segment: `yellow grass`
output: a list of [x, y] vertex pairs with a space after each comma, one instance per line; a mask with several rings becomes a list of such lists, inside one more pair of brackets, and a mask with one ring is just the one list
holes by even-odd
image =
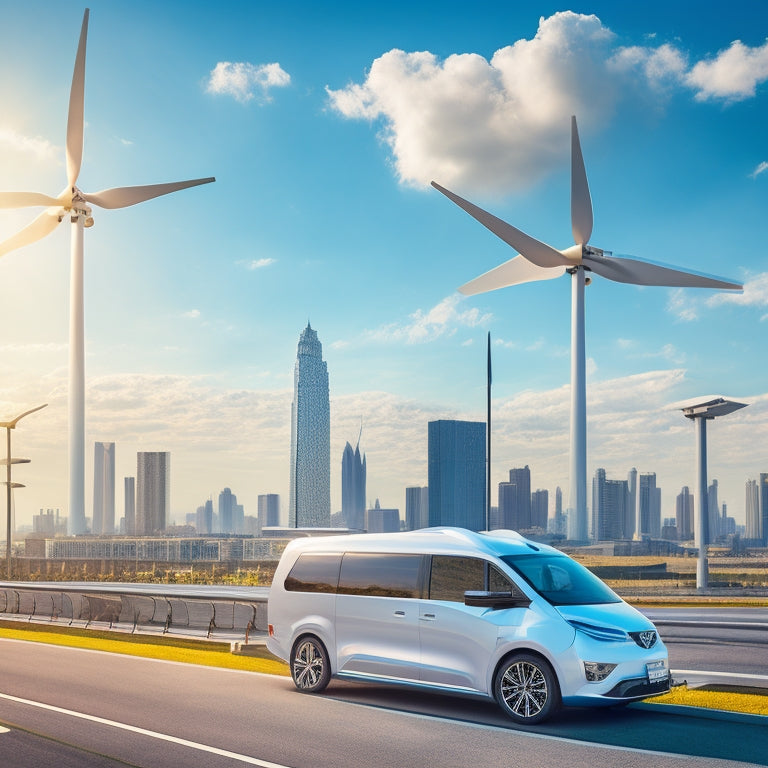
[[647, 700], [652, 703], [671, 704], [761, 715], [768, 715], [768, 695], [706, 691], [695, 689], [689, 689], [684, 685], [673, 689], [667, 694]]

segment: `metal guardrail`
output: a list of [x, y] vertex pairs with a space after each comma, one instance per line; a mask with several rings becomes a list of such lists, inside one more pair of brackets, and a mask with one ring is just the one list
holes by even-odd
[[193, 636], [231, 641], [251, 639], [267, 632], [267, 588], [234, 588], [198, 586], [69, 582], [29, 583], [0, 582], [0, 617], [65, 624], [69, 625], [168, 635]]

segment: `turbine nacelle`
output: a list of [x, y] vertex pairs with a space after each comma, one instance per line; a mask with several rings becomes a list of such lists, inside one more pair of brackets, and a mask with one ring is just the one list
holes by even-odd
[[574, 263], [574, 265], [582, 264], [586, 258], [601, 258], [606, 257], [611, 258], [612, 252], [603, 250], [589, 245], [581, 245], [577, 244], [561, 251], [560, 252], [564, 258]]

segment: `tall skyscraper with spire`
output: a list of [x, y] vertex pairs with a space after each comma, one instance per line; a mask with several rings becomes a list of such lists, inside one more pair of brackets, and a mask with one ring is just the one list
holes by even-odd
[[366, 508], [366, 475], [367, 471], [366, 458], [360, 451], [359, 440], [354, 450], [349, 442], [346, 443], [342, 459], [342, 515], [346, 526], [350, 529], [364, 529]]
[[329, 383], [327, 365], [322, 358], [322, 346], [314, 329], [308, 324], [300, 335], [294, 372], [294, 393], [291, 418], [291, 455], [289, 501], [289, 527], [330, 527], [330, 420]]

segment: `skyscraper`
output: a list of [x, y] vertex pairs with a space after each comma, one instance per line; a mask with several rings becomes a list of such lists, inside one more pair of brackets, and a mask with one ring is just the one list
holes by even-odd
[[721, 535], [721, 526], [718, 487], [718, 481], [714, 478], [707, 490], [707, 508], [709, 531], [709, 539], [707, 543], [714, 543]]
[[135, 477], [124, 477], [124, 527], [126, 535], [136, 535], [136, 498]]
[[170, 509], [170, 452], [138, 452], [137, 457], [137, 480], [136, 535], [151, 535], [165, 530]]
[[482, 422], [441, 420], [428, 423], [428, 462], [429, 526], [457, 526], [477, 531], [485, 529], [485, 500], [486, 496], [485, 463], [486, 452], [485, 437], [486, 424]]
[[236, 498], [232, 493], [230, 488], [226, 487], [220, 492], [218, 499], [218, 508], [220, 532], [227, 534], [235, 532], [234, 517], [234, 506], [236, 503]]
[[639, 528], [636, 533], [637, 539], [647, 535], [652, 538], [659, 538], [661, 533], [660, 488], [656, 488], [656, 473], [641, 473], [638, 478], [637, 495], [638, 514], [636, 518], [639, 522]]
[[288, 527], [330, 527], [330, 419], [328, 367], [322, 358], [322, 346], [315, 331], [308, 325], [300, 335], [294, 372], [294, 394], [291, 417], [291, 454]]
[[97, 535], [114, 533], [115, 527], [115, 442], [96, 442], [94, 456], [94, 490], [92, 520], [92, 534]]
[[768, 545], [768, 473], [760, 473], [758, 485], [758, 503], [761, 525], [761, 537], [764, 545]]
[[280, 519], [279, 494], [264, 494], [258, 496], [258, 529], [260, 534], [264, 527], [276, 527], [280, 525]]
[[350, 443], [346, 443], [342, 458], [342, 514], [344, 522], [347, 528], [355, 530], [363, 530], [365, 526], [366, 502], [366, 478], [367, 468], [365, 455], [360, 456], [359, 440], [354, 452]]
[[530, 470], [527, 464], [524, 468], [514, 468], [509, 471], [509, 483], [499, 483], [499, 495], [498, 499], [499, 511], [499, 523], [502, 528], [520, 531], [532, 528], [531, 507], [531, 489]]
[[417, 530], [429, 526], [429, 494], [428, 487], [413, 486], [406, 488], [405, 525], [406, 530]]
[[694, 498], [689, 489], [688, 486], [684, 486], [681, 491], [676, 500], [676, 522], [678, 541], [687, 541], [693, 539], [694, 533]]
[[549, 503], [549, 494], [548, 490], [542, 489], [538, 489], [531, 493], [531, 528], [538, 528], [547, 531]]

